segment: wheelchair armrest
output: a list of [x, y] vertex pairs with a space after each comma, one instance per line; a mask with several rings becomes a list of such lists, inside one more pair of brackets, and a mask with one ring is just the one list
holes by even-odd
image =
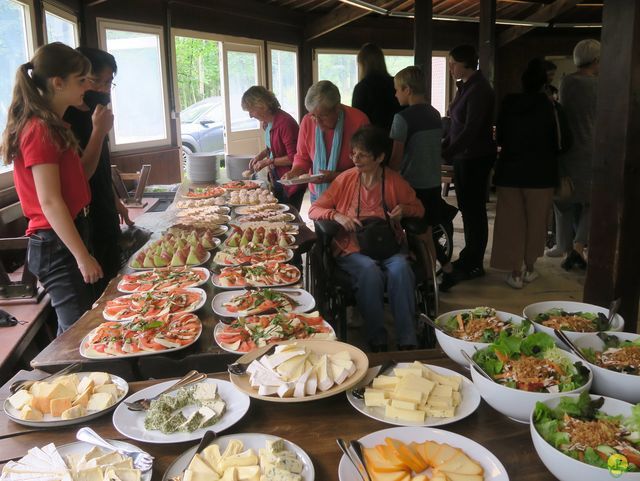
[[401, 220], [401, 224], [408, 234], [417, 235], [422, 234], [427, 231], [428, 227], [427, 223], [421, 218], [412, 217], [408, 217]]
[[315, 221], [315, 225], [317, 229], [325, 238], [330, 239], [334, 237], [338, 232], [341, 228], [340, 224], [334, 220], [323, 219]]

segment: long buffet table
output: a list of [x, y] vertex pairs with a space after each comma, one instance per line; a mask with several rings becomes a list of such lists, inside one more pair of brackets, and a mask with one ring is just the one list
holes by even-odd
[[[85, 370], [105, 370], [129, 380], [135, 380], [173, 376], [179, 376], [190, 369], [212, 372], [225, 369], [227, 364], [234, 361], [238, 356], [226, 352], [218, 347], [214, 339], [214, 328], [218, 321], [218, 317], [211, 308], [211, 301], [214, 295], [220, 291], [209, 282], [200, 287], [207, 292], [207, 302], [197, 313], [203, 324], [202, 334], [195, 344], [177, 352], [124, 359], [111, 358], [97, 361], [93, 361], [83, 358], [79, 352], [80, 343], [86, 334], [103, 322], [102, 311], [107, 301], [123, 294], [116, 290], [121, 274], [111, 281], [104, 293], [91, 310], [86, 312], [71, 328], [58, 337], [35, 357], [31, 362], [32, 368], [54, 372], [71, 363], [82, 363]], [[176, 211], [172, 206], [164, 212], [146, 213], [136, 219], [136, 224], [153, 232], [157, 235], [172, 225], [181, 222], [176, 216]], [[307, 252], [316, 240], [315, 233], [308, 228], [294, 209], [290, 211], [296, 215], [299, 232], [295, 239], [299, 254]], [[181, 199], [181, 193], [190, 186], [184, 183], [176, 194], [176, 201]], [[133, 272], [128, 268], [124, 268], [123, 273]]]
[[[369, 418], [358, 412], [350, 405], [344, 393], [328, 398], [310, 402], [283, 404], [252, 399], [249, 411], [242, 420], [222, 434], [245, 433], [265, 433], [280, 436], [299, 445], [312, 459], [316, 474], [315, 481], [330, 481], [338, 479], [338, 466], [341, 455], [335, 441], [337, 437], [356, 439], [369, 433], [392, 426]], [[494, 410], [482, 401], [477, 411], [465, 419], [439, 428], [466, 436], [481, 444], [499, 458], [505, 467], [512, 481], [543, 481], [555, 479], [541, 462], [533, 449], [528, 425], [515, 422]], [[79, 426], [46, 430], [38, 430], [13, 423], [3, 412], [0, 416], [0, 467], [9, 460], [22, 457], [30, 448], [53, 442], [57, 445], [73, 442]], [[467, 372], [450, 360], [439, 350], [420, 350], [386, 353], [372, 353], [368, 355], [371, 367], [390, 359], [400, 362], [419, 361], [448, 368], [469, 376]], [[187, 443], [167, 445], [134, 443], [154, 456], [153, 480], [161, 480], [164, 473], [175, 458], [195, 443]], [[110, 413], [86, 424], [108, 439], [126, 440], [113, 426]], [[138, 391], [162, 380], [130, 382], [130, 394]], [[228, 379], [228, 374], [223, 371], [209, 375], [213, 378]], [[8, 392], [6, 385], [0, 392], [3, 402]], [[33, 371], [31, 377], [45, 374]]]

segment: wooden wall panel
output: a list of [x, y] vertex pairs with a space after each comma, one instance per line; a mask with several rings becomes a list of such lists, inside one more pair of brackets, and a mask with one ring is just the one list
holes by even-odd
[[123, 172], [139, 172], [143, 164], [150, 164], [152, 168], [149, 178], [148, 184], [168, 184], [180, 182], [181, 178], [180, 173], [180, 156], [178, 147], [169, 147], [161, 149], [156, 149], [148, 151], [141, 151], [132, 153], [112, 154], [112, 164], [117, 166]]

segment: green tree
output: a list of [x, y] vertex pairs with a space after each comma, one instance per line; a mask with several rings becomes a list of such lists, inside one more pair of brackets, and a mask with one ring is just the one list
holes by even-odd
[[219, 55], [219, 43], [215, 41], [184, 37], [175, 37], [178, 87], [181, 110], [207, 97], [222, 95], [221, 94]]

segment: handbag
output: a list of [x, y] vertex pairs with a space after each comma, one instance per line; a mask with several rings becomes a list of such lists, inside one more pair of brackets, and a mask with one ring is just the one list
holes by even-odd
[[[384, 188], [385, 178], [383, 167], [382, 180], [382, 203], [385, 219], [377, 218], [369, 218], [361, 221], [362, 227], [356, 231], [356, 235], [360, 248], [361, 253], [376, 260], [384, 260], [398, 253], [401, 249], [401, 245], [397, 238], [396, 233], [391, 223], [388, 213], [388, 209], [384, 197]], [[357, 218], [360, 219], [360, 206], [361, 176], [359, 180], [358, 193]]]

